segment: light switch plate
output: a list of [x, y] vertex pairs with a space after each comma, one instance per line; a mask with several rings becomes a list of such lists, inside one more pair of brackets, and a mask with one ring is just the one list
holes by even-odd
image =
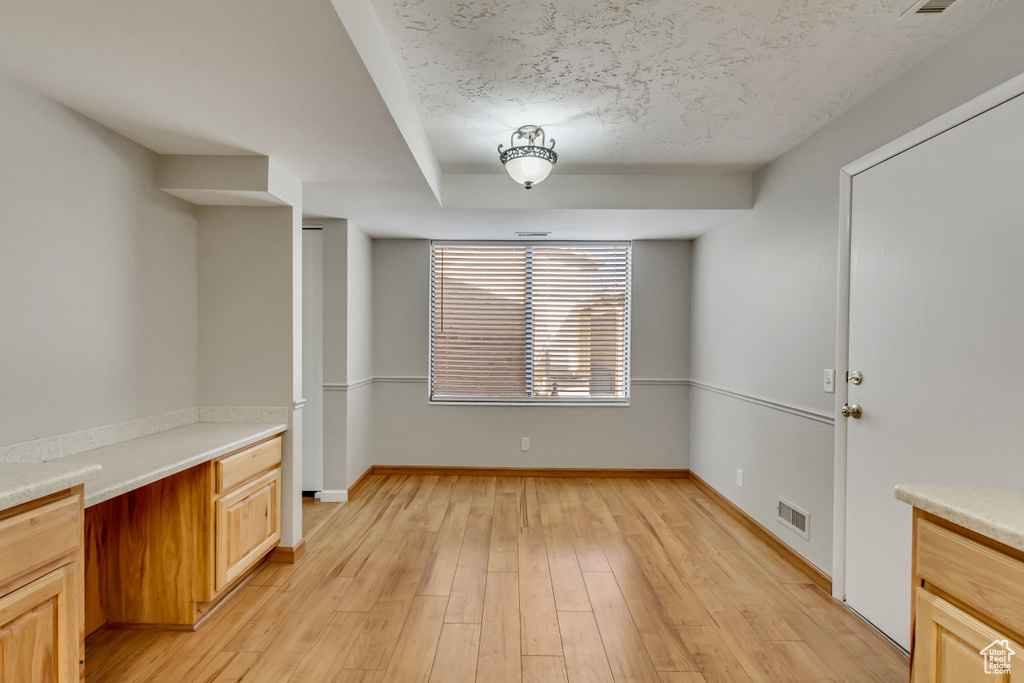
[[823, 389], [825, 393], [834, 394], [835, 392], [835, 373], [834, 369], [825, 369], [824, 374]]

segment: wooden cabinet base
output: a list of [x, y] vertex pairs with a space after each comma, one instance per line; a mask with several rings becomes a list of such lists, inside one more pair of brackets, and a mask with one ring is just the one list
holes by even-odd
[[82, 542], [83, 486], [72, 489], [0, 512], [0, 683], [72, 683], [84, 679], [84, 664], [81, 654], [84, 650], [83, 594], [83, 546]]
[[[105, 624], [115, 627], [143, 627], [188, 630], [198, 629], [205, 617], [259, 565], [280, 539], [280, 436], [218, 460], [205, 463], [91, 507], [85, 511], [86, 563], [86, 633], [91, 633]], [[276, 461], [266, 453], [276, 450]]]
[[63, 566], [0, 599], [0, 683], [42, 683], [51, 681], [70, 682], [79, 680], [79, 663], [75, 655], [78, 651], [76, 565], [72, 563]]
[[993, 668], [999, 665], [986, 662], [986, 652], [1001, 647], [1016, 653], [1024, 652], [1024, 647], [1009, 639], [1003, 634], [922, 588], [918, 588], [916, 606], [915, 643], [921, 655], [914, 660], [912, 683], [1018, 683], [1024, 680], [1024, 671], [1016, 675], [1008, 665], [1005, 673], [994, 673]]
[[203, 521], [209, 518], [209, 495], [203, 495], [210, 485], [208, 468], [196, 467], [158, 481], [87, 509], [85, 523], [86, 545], [86, 629], [88, 634], [103, 624], [158, 624], [191, 626], [196, 623], [194, 603], [205, 598], [203, 570], [208, 566], [212, 547], [202, 529]]
[[[1024, 669], [1019, 658], [1024, 651], [1024, 616], [1024, 553], [916, 509], [914, 513], [912, 683], [1024, 683]], [[1013, 652], [1019, 659], [1009, 664]]]
[[214, 601], [194, 603], [195, 622], [190, 624], [156, 623], [127, 623], [107, 622], [94, 628], [95, 631], [102, 626], [109, 629], [175, 631], [196, 632], [214, 615], [228, 604], [233, 596], [253, 579], [257, 571], [263, 564], [262, 561], [244, 575], [240, 577], [225, 590], [220, 593]]
[[280, 492], [281, 472], [278, 466], [214, 500], [214, 590], [219, 593], [226, 588], [272, 550], [281, 540]]

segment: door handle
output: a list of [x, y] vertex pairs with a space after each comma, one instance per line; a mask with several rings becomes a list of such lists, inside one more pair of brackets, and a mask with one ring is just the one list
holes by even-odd
[[863, 413], [862, 408], [856, 404], [846, 404], [841, 409], [842, 416], [847, 417], [852, 417], [855, 419], [860, 419]]

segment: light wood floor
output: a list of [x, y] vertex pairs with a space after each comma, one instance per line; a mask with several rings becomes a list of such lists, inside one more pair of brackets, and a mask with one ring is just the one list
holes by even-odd
[[508, 683], [701, 683], [705, 681], [907, 681], [908, 659], [846, 608], [822, 592], [685, 480], [376, 476], [357, 499], [346, 504], [308, 541], [307, 555], [297, 565], [266, 565], [197, 633], [101, 630], [87, 641], [87, 681], [234, 681], [372, 683]]
[[341, 503], [325, 503], [311, 497], [303, 497], [302, 502], [302, 530], [303, 538], [309, 539], [318, 532], [341, 506]]

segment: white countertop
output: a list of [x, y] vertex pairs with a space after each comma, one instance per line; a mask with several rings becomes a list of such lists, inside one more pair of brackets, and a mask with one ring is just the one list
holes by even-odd
[[896, 486], [895, 498], [946, 520], [1016, 549], [1024, 551], [1024, 488], [913, 484]]
[[41, 464], [78, 464], [97, 463], [102, 466], [102, 474], [85, 484], [85, 506], [89, 507], [122, 494], [286, 431], [287, 424], [243, 423], [198, 423], [119, 443]]
[[67, 489], [97, 478], [101, 476], [101, 466], [94, 463], [53, 461], [40, 463], [0, 463], [0, 511]]

